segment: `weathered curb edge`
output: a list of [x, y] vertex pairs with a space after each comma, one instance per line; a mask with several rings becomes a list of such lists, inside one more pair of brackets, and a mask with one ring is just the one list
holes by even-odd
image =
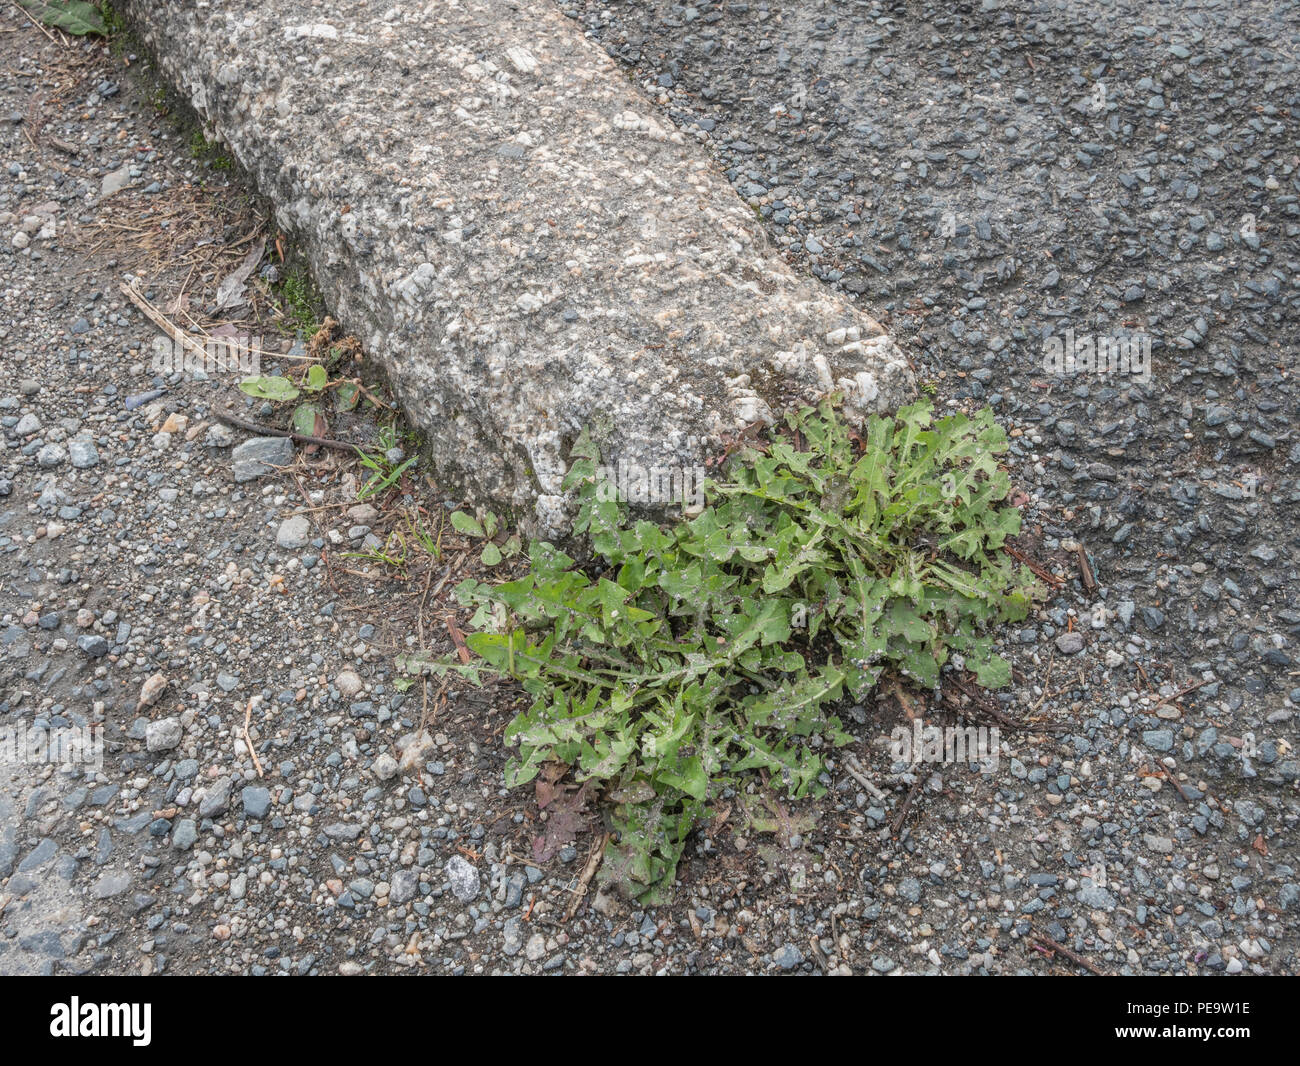
[[252, 0], [120, 0], [117, 4], [201, 117], [210, 123], [276, 210], [277, 222], [300, 240], [330, 307], [386, 369], [411, 421], [427, 433], [438, 474], [480, 501], [535, 516], [534, 529], [555, 533], [568, 521], [560, 487], [570, 443], [588, 426], [608, 462], [679, 470], [696, 465], [726, 432], [836, 389], [857, 412], [892, 410], [915, 394], [907, 363], [880, 325], [830, 289], [796, 274], [770, 252], [759, 224], [700, 149], [665, 122], [598, 48], [547, 2], [446, 0], [385, 10], [358, 0], [259, 2]]

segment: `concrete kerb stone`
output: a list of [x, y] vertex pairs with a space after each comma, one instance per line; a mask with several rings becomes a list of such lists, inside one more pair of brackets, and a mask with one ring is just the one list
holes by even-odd
[[384, 6], [349, 0], [194, 4], [188, 0], [123, 0], [118, 4], [167, 75], [219, 135], [273, 206], [278, 224], [297, 237], [332, 311], [385, 369], [409, 419], [426, 434], [439, 477], [479, 502], [513, 512], [530, 532], [561, 533], [572, 514], [560, 487], [572, 442], [587, 427], [611, 467], [672, 470], [698, 467], [726, 434], [831, 392], [841, 392], [853, 414], [893, 410], [916, 393], [906, 360], [883, 328], [840, 294], [794, 271], [772, 253], [759, 223], [699, 146], [686, 140], [577, 28], [549, 5], [487, 0]]

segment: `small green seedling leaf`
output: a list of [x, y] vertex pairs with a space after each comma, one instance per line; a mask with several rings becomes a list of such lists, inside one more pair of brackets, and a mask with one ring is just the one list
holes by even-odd
[[289, 379], [281, 375], [247, 377], [239, 382], [239, 389], [249, 396], [274, 402], [290, 402], [298, 398], [300, 391]]
[[305, 381], [304, 386], [308, 391], [315, 392], [323, 391], [328, 384], [328, 374], [325, 368], [318, 364], [313, 364], [308, 370]]
[[20, 0], [20, 6], [37, 15], [45, 24], [78, 36], [91, 35], [108, 36], [108, 29], [100, 11], [94, 4], [80, 0]]
[[323, 421], [323, 417], [318, 406], [314, 403], [300, 403], [295, 409], [292, 420], [292, 425], [295, 432], [309, 436], [321, 436], [322, 428], [317, 421]]
[[463, 534], [479, 538], [486, 536], [483, 526], [472, 516], [464, 512], [456, 511], [451, 514], [451, 522], [454, 529]]
[[361, 394], [359, 387], [354, 382], [345, 382], [339, 385], [335, 393], [335, 406], [338, 411], [343, 412], [354, 410], [358, 404]]

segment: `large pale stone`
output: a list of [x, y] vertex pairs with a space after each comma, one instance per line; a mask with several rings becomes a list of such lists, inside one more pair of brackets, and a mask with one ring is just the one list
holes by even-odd
[[387, 370], [407, 413], [427, 434], [439, 476], [480, 501], [531, 514], [542, 531], [559, 531], [567, 520], [560, 484], [573, 440], [587, 426], [609, 464], [683, 471], [697, 466], [728, 435], [791, 404], [839, 390], [859, 413], [890, 408], [911, 397], [914, 385], [904, 359], [880, 326], [837, 293], [792, 271], [770, 248], [760, 225], [699, 146], [687, 140], [552, 3], [478, 0], [383, 4], [360, 1], [122, 0], [123, 9], [162, 65], [274, 204], [278, 223], [299, 237], [332, 310]]

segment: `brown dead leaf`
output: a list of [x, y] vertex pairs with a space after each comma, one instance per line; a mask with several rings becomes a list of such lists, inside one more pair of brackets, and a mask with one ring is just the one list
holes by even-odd
[[533, 859], [538, 862], [548, 862], [565, 845], [573, 841], [581, 830], [585, 828], [588, 820], [584, 813], [588, 798], [588, 784], [584, 783], [580, 788], [552, 799], [544, 832], [532, 840]]
[[558, 784], [568, 770], [567, 764], [555, 761], [544, 764], [538, 777], [535, 782], [535, 795], [537, 803], [539, 809], [545, 809], [568, 790], [577, 786]]
[[238, 307], [245, 303], [245, 283], [264, 255], [266, 241], [264, 237], [256, 242], [238, 266], [223, 279], [218, 286], [215, 299], [216, 310]]
[[446, 620], [446, 626], [456, 648], [459, 658], [463, 664], [468, 664], [472, 659], [472, 654], [467, 645], [463, 634], [452, 617], [448, 616]]

